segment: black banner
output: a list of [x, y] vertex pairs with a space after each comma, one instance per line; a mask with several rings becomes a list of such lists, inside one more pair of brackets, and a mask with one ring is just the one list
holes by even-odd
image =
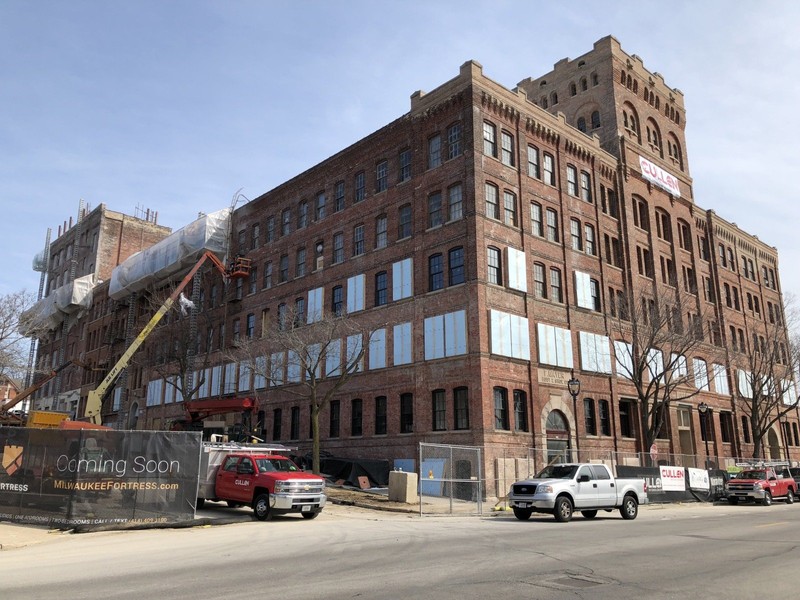
[[58, 528], [69, 528], [81, 525], [122, 525], [179, 522], [194, 518], [199, 472], [201, 437], [200, 432], [175, 432], [37, 429], [0, 427], [0, 520], [40, 524]]
[[708, 488], [693, 487], [689, 474], [689, 470], [682, 467], [673, 467], [684, 471], [685, 487], [684, 491], [664, 490], [662, 484], [660, 467], [645, 467], [617, 465], [616, 470], [618, 478], [631, 478], [644, 479], [648, 486], [648, 498], [651, 503], [660, 503], [681, 502], [694, 500], [699, 501], [715, 501], [724, 496], [724, 472], [716, 469], [708, 470]]

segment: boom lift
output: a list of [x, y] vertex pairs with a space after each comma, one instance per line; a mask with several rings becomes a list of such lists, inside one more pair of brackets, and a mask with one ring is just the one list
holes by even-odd
[[63, 364], [46, 374], [35, 383], [23, 390], [12, 399], [4, 404], [0, 403], [0, 426], [24, 426], [26, 423], [26, 419], [23, 415], [12, 414], [11, 410], [20, 403], [45, 385], [54, 378], [62, 371], [70, 366], [75, 365], [86, 368], [86, 365], [76, 360], [72, 360]]
[[89, 391], [84, 416], [94, 423], [99, 424], [103, 399], [119, 375], [128, 365], [132, 357], [156, 326], [172, 307], [184, 289], [207, 260], [227, 279], [248, 276], [250, 272], [251, 260], [239, 256], [235, 257], [229, 267], [225, 266], [216, 255], [209, 251], [205, 251], [201, 257], [158, 310], [111, 369], [95, 390]]

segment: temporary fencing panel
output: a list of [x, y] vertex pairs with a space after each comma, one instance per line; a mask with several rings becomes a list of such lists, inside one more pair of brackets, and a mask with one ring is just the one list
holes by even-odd
[[483, 483], [481, 448], [420, 443], [419, 452], [419, 474], [420, 514], [482, 514], [483, 494]]
[[27, 428], [0, 428], [0, 447], [3, 453], [0, 465], [0, 520], [45, 524], [54, 527], [73, 527], [79, 525], [94, 525], [178, 522], [194, 518], [199, 472], [201, 437], [200, 432], [181, 432], [31, 429]]

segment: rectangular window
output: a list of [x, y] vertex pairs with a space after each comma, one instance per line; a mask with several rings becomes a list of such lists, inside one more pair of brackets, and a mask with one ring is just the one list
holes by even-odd
[[375, 306], [381, 306], [387, 304], [388, 300], [388, 293], [387, 272], [383, 271], [375, 274]]
[[412, 234], [412, 208], [410, 204], [399, 207], [398, 234], [398, 240], [404, 239], [410, 237]]
[[468, 391], [467, 387], [460, 387], [453, 390], [454, 400], [454, 428], [457, 430], [464, 430], [469, 429], [469, 414]]
[[515, 430], [526, 432], [530, 429], [528, 427], [527, 404], [527, 399], [525, 391], [515, 389], [513, 393], [514, 407], [514, 414]]
[[502, 274], [500, 250], [494, 247], [487, 247], [487, 278], [488, 282], [497, 285], [502, 285]]
[[332, 301], [331, 308], [334, 315], [338, 316], [342, 314], [343, 306], [343, 287], [340, 285], [332, 287]]
[[578, 196], [577, 179], [577, 169], [571, 165], [567, 165], [567, 191], [569, 195], [577, 197]]
[[556, 182], [554, 166], [554, 160], [553, 156], [547, 153], [544, 153], [543, 158], [544, 182], [552, 186], [556, 186]]
[[299, 277], [304, 276], [306, 272], [306, 248], [299, 248], [296, 253], [296, 276]]
[[280, 408], [273, 409], [273, 440], [276, 441], [281, 439], [282, 412]]
[[458, 184], [448, 188], [448, 221], [454, 221], [462, 218], [463, 212], [462, 187]]
[[609, 405], [609, 400], [598, 400], [598, 407], [600, 427], [600, 434], [606, 436], [611, 436], [611, 427]]
[[585, 238], [585, 251], [587, 254], [596, 256], [597, 252], [596, 249], [595, 236], [595, 232], [594, 227], [590, 224], [585, 224], [584, 228]]
[[559, 242], [560, 236], [559, 237], [558, 219], [558, 215], [556, 210], [548, 208], [546, 211], [546, 219], [547, 239], [552, 242]]
[[552, 267], [550, 269], [550, 299], [559, 303], [563, 303], [562, 286], [561, 272], [558, 268]]
[[326, 215], [326, 198], [324, 192], [319, 192], [316, 197], [315, 212], [315, 219], [318, 221], [322, 220]]
[[440, 192], [436, 192], [428, 196], [428, 227], [431, 228], [439, 226], [442, 224], [442, 200]]
[[290, 435], [290, 440], [298, 440], [300, 436], [299, 430], [300, 426], [300, 409], [297, 405], [291, 408]]
[[591, 203], [592, 201], [591, 180], [590, 175], [586, 172], [582, 171], [580, 175], [581, 195], [581, 199], [587, 202]]
[[351, 436], [357, 437], [363, 435], [363, 404], [361, 399], [353, 399], [351, 402]]
[[258, 270], [255, 266], [251, 268], [249, 279], [249, 294], [254, 294], [257, 290], [258, 274]]
[[451, 286], [461, 284], [465, 282], [463, 247], [456, 247], [448, 251], [449, 263], [449, 285]]
[[387, 432], [387, 401], [385, 396], [379, 396], [375, 398], [375, 435], [385, 435]]
[[594, 400], [590, 398], [584, 398], [584, 414], [585, 430], [587, 435], [597, 435], [597, 427]]
[[621, 400], [619, 403], [619, 423], [621, 436], [627, 438], [634, 438], [633, 417], [635, 413], [635, 407], [633, 402], [625, 400]]
[[547, 284], [545, 278], [545, 266], [541, 263], [534, 263], [534, 289], [535, 297], [542, 299], [547, 299]]
[[279, 269], [279, 281], [282, 283], [288, 281], [288, 272], [289, 270], [288, 255], [283, 254], [280, 258]]
[[571, 217], [570, 222], [570, 231], [572, 244], [572, 248], [577, 251], [582, 251], [583, 249], [582, 230], [580, 221]]
[[266, 219], [266, 242], [268, 243], [274, 241], [275, 225], [275, 218], [271, 216]]
[[329, 407], [329, 438], [338, 438], [340, 434], [340, 400], [331, 400]]
[[260, 224], [253, 224], [251, 231], [251, 244], [250, 249], [255, 249], [259, 246], [260, 242]]
[[344, 241], [343, 234], [342, 232], [334, 234], [333, 239], [333, 264], [337, 264], [343, 262], [344, 258]]
[[494, 396], [494, 413], [495, 417], [494, 428], [500, 430], [510, 430], [509, 423], [508, 404], [507, 391], [505, 388], [495, 387], [493, 392]]
[[354, 177], [354, 201], [355, 203], [363, 201], [365, 198], [365, 192], [366, 188], [365, 183], [365, 175], [363, 171], [358, 173]]
[[500, 216], [499, 197], [498, 188], [492, 184], [486, 182], [485, 187], [485, 198], [486, 216], [490, 218], [499, 220]]
[[483, 126], [484, 154], [497, 158], [496, 127], [492, 124], [484, 121]]
[[429, 264], [429, 291], [435, 291], [444, 288], [444, 274], [443, 257], [441, 253], [436, 253], [438, 254], [431, 255], [428, 260]]
[[384, 214], [376, 218], [376, 249], [380, 249], [386, 247], [388, 243], [387, 226], [387, 218]]
[[413, 433], [413, 395], [409, 393], [400, 394], [400, 433]]
[[344, 209], [345, 203], [345, 186], [344, 181], [337, 181], [334, 187], [334, 201], [333, 212], [338, 212]]
[[461, 123], [455, 123], [448, 127], [447, 133], [448, 145], [448, 160], [454, 158], [462, 153], [462, 146], [461, 142], [462, 134]]
[[504, 191], [504, 216], [506, 225], [517, 227], [517, 222], [516, 197], [512, 192]]
[[289, 234], [291, 230], [291, 213], [290, 209], [286, 209], [282, 211], [281, 218], [281, 235], [285, 236]]
[[386, 190], [388, 187], [388, 161], [385, 160], [380, 162], [376, 166], [376, 194]]
[[253, 339], [255, 332], [255, 314], [251, 313], [247, 315], [246, 322], [246, 337], [249, 339]]
[[411, 179], [411, 149], [405, 149], [399, 153], [399, 167], [398, 182], [401, 183]]
[[541, 204], [536, 203], [531, 203], [530, 211], [531, 213], [531, 218], [532, 234], [539, 237], [544, 237], [544, 232], [542, 210]]
[[508, 166], [515, 166], [514, 137], [509, 133], [503, 131], [501, 133], [501, 162]]
[[446, 405], [445, 390], [439, 390], [432, 391], [432, 431], [442, 431], [446, 430]]
[[353, 255], [358, 256], [364, 254], [365, 250], [364, 228], [363, 224], [359, 224], [354, 227], [353, 242]]
[[428, 139], [428, 168], [431, 169], [439, 166], [442, 164], [441, 145], [441, 136], [437, 134]]
[[528, 176], [538, 179], [540, 178], [539, 151], [535, 146], [529, 145], [527, 147], [528, 169]]
[[396, 301], [405, 298], [413, 296], [413, 259], [409, 258], [392, 264], [393, 274], [393, 292], [392, 299]]
[[727, 443], [732, 442], [733, 437], [732, 414], [729, 412], [719, 412], [720, 429], [722, 442]]
[[307, 226], [308, 212], [308, 206], [307, 202], [301, 202], [298, 206], [297, 225], [297, 229], [301, 229]]

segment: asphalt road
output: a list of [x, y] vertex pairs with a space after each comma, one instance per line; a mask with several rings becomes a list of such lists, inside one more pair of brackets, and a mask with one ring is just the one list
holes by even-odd
[[667, 598], [762, 598], [766, 586], [769, 597], [798, 598], [796, 571], [800, 560], [800, 506], [777, 504], [770, 506], [689, 505], [644, 507], [635, 521], [623, 521], [617, 513], [602, 513], [592, 522], [579, 517], [563, 525], [544, 515], [520, 523], [509, 512], [485, 517], [422, 517], [330, 505], [314, 522], [286, 516], [267, 523], [251, 521], [231, 525], [175, 530], [158, 530], [54, 536], [41, 543], [0, 553], [0, 598], [13, 600], [168, 598], [172, 600], [278, 598], [285, 600], [344, 598], [395, 599], [399, 598], [454, 599]]

